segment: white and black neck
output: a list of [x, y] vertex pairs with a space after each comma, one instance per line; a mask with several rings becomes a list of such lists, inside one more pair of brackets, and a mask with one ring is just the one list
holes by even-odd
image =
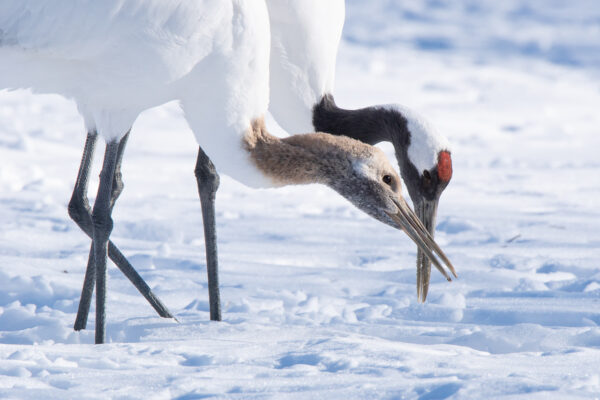
[[333, 95], [325, 94], [313, 108], [313, 125], [316, 131], [325, 132], [337, 135], [345, 135], [373, 145], [383, 141], [398, 141], [404, 148], [408, 148], [410, 136], [407, 126], [407, 121], [401, 114], [394, 110], [383, 106], [374, 106], [352, 110], [340, 108], [335, 102]]

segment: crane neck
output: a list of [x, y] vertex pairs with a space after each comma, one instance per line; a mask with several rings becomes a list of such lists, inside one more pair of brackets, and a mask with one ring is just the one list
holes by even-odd
[[260, 118], [253, 121], [243, 140], [244, 149], [247, 151], [252, 162], [259, 170], [277, 186], [299, 184], [322, 183], [338, 191], [339, 182], [345, 182], [355, 169], [354, 164], [356, 160], [363, 160], [370, 159], [373, 154], [371, 147], [345, 136], [337, 136], [320, 132], [295, 135], [284, 138], [279, 138], [270, 134], [265, 127], [264, 120]]
[[326, 158], [320, 157], [319, 152], [312, 142], [310, 136], [315, 134], [295, 135], [308, 137], [303, 141], [294, 140], [295, 136], [282, 139], [271, 134], [267, 131], [263, 117], [254, 120], [243, 138], [243, 147], [247, 151], [252, 162], [259, 170], [277, 186], [296, 184], [325, 183], [323, 168], [323, 164], [327, 162]]
[[397, 111], [384, 106], [374, 106], [352, 110], [340, 108], [335, 102], [333, 95], [326, 93], [313, 108], [313, 124], [316, 131], [330, 133], [336, 135], [344, 135], [372, 145], [385, 141], [389, 141], [396, 145], [407, 147], [410, 139], [410, 134], [407, 128], [405, 119], [398, 115]]

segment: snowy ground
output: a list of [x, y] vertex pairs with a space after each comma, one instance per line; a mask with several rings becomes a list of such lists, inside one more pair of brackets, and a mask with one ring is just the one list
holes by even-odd
[[0, 399], [70, 398], [255, 398], [332, 399], [363, 398], [416, 399], [472, 398], [581, 399], [600, 398], [600, 162], [597, 156], [600, 145], [600, 9], [594, 1], [441, 1], [411, 2], [349, 0], [348, 21], [339, 58], [336, 98], [344, 106], [400, 102], [426, 113], [453, 142], [454, 178], [441, 200], [437, 238], [459, 271], [460, 279], [448, 285], [435, 270], [427, 304], [417, 304], [415, 289], [415, 246], [402, 234], [363, 215], [330, 190], [316, 185], [255, 192], [223, 176], [217, 202], [224, 322], [209, 323], [201, 217], [193, 173], [196, 145], [174, 103], [143, 113], [134, 128], [123, 166], [126, 188], [115, 209], [113, 239], [180, 321], [161, 320], [116, 268], [109, 268], [108, 345], [93, 346], [93, 312], [88, 330], [78, 333], [71, 331], [90, 242], [69, 219], [66, 210], [84, 140], [81, 121], [72, 103], [55, 96], [33, 96], [26, 92], [0, 93]]

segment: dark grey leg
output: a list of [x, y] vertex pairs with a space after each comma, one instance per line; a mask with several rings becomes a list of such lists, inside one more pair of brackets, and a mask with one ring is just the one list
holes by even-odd
[[[87, 221], [90, 231], [92, 227], [91, 212], [87, 198], [87, 187], [89, 172], [97, 138], [97, 133], [88, 133], [81, 164], [74, 190], [69, 207], [70, 213], [74, 220], [78, 217]], [[93, 244], [92, 244], [85, 275], [77, 316], [74, 326], [74, 330], [78, 331], [86, 328], [95, 280], [95, 267], [93, 255]], [[111, 210], [123, 189], [122, 175], [120, 170], [124, 149], [130, 133], [129, 132], [120, 140], [118, 150], [110, 204]], [[141, 292], [142, 290], [135, 282], [141, 280], [142, 284], [147, 286], [140, 276], [132, 281]], [[157, 310], [160, 316], [161, 311], [166, 308], [161, 304]], [[125, 258], [121, 257], [127, 265], [129, 264]], [[109, 257], [114, 261], [114, 257]]]
[[221, 316], [220, 297], [218, 275], [218, 263], [216, 233], [215, 214], [215, 195], [219, 185], [220, 179], [214, 165], [200, 147], [199, 149], [195, 172], [200, 197], [203, 219], [207, 267], [210, 311], [210, 319], [216, 321], [221, 321]]
[[105, 153], [98, 191], [92, 212], [93, 230], [93, 245], [96, 274], [96, 322], [95, 343], [98, 344], [104, 343], [105, 335], [105, 311], [106, 289], [106, 269], [108, 246], [108, 240], [113, 226], [113, 222], [111, 216], [112, 210], [111, 205], [112, 189], [118, 154], [119, 144], [116, 140], [107, 143]]
[[[69, 214], [72, 220], [87, 234], [91, 237], [92, 226], [91, 211], [87, 197], [88, 178], [97, 139], [97, 132], [88, 132], [85, 143], [84, 150], [76, 182], [68, 208]], [[88, 261], [77, 315], [74, 328], [77, 331], [85, 329], [90, 306], [91, 298], [95, 281], [95, 267], [93, 255], [93, 241], [89, 253]]]
[[[69, 205], [69, 215], [88, 236], [92, 237], [93, 226], [90, 207], [87, 198], [87, 189], [89, 172], [97, 137], [96, 132], [89, 132], [87, 138], [75, 187]], [[108, 254], [111, 259], [148, 301], [161, 317], [168, 318], [173, 318], [172, 314], [154, 294], [149, 287], [114, 244], [109, 240], [108, 245]], [[95, 267], [92, 243], [89, 257], [77, 316], [74, 327], [75, 330], [85, 329], [95, 281]], [[128, 133], [119, 143], [110, 203], [111, 210], [123, 187], [120, 170], [124, 148], [128, 137]]]

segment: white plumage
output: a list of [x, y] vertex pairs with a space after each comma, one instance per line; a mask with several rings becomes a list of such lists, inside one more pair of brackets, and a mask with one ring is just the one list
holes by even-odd
[[129, 129], [141, 111], [174, 100], [180, 100], [188, 121], [199, 143], [221, 171], [250, 186], [271, 186], [247, 159], [240, 146], [240, 139], [252, 120], [265, 114], [268, 103], [269, 21], [264, 1], [222, 0], [82, 0], [58, 3], [48, 0], [0, 1], [0, 88], [30, 88], [39, 93], [57, 93], [75, 100], [89, 132], [95, 130], [107, 140], [120, 139]]
[[333, 93], [336, 58], [344, 22], [345, 12], [344, 0], [267, 0], [271, 29], [271, 59], [270, 66], [271, 94], [270, 111], [282, 128], [289, 132], [308, 132], [314, 130], [312, 122], [312, 109], [325, 93]]
[[[268, 75], [270, 40], [268, 13], [264, 1], [240, 0], [118, 0], [57, 2], [49, 0], [0, 1], [0, 88], [30, 88], [39, 93], [56, 93], [74, 99], [84, 119], [88, 135], [73, 195], [69, 204], [69, 215], [93, 241], [75, 325], [76, 330], [85, 329], [94, 282], [96, 286], [96, 343], [104, 343], [105, 336], [106, 259], [110, 256], [162, 317], [172, 316], [110, 240], [112, 208], [122, 189], [119, 169], [129, 130], [140, 112], [172, 100], [179, 100], [201, 148], [196, 169], [204, 222], [211, 311], [211, 319], [220, 319], [214, 212], [214, 195], [219, 184], [213, 161], [221, 171], [250, 186], [273, 186], [272, 182], [250, 160], [242, 142], [255, 120], [260, 120], [267, 110], [269, 91]], [[87, 188], [89, 168], [98, 133], [107, 143], [98, 193], [92, 210], [88, 203]]]

